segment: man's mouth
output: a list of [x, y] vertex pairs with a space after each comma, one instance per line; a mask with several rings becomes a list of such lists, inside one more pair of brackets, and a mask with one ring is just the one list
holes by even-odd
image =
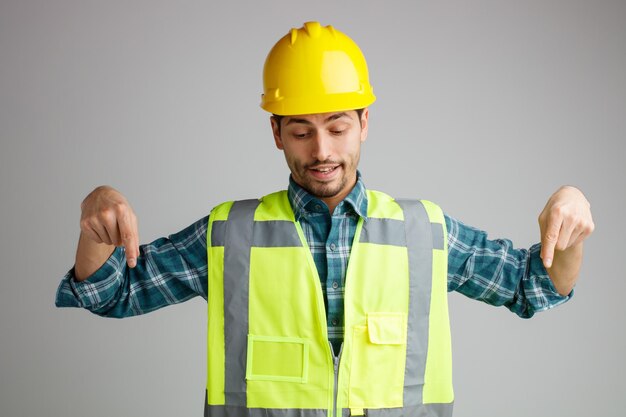
[[338, 169], [341, 165], [337, 164], [335, 165], [328, 165], [318, 166], [307, 168], [312, 174], [315, 178], [322, 179], [328, 179], [334, 176]]

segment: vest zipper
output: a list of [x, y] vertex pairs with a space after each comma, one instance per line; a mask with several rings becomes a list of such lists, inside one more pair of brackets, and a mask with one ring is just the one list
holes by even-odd
[[329, 344], [331, 348], [331, 352], [333, 353], [334, 375], [334, 380], [333, 403], [333, 412], [331, 417], [342, 417], [338, 412], [337, 407], [338, 387], [339, 367], [341, 356], [343, 349], [343, 342], [341, 345], [339, 353], [337, 356], [334, 356], [334, 351], [331, 343], [329, 340]]

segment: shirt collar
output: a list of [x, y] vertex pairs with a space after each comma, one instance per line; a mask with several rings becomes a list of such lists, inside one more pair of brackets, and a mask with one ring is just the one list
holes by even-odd
[[[297, 222], [301, 217], [307, 216], [312, 212], [322, 212], [328, 209], [324, 202], [311, 194], [294, 181], [291, 175], [289, 179], [288, 197]], [[359, 171], [357, 171], [357, 182], [352, 190], [336, 208], [334, 214], [339, 214], [347, 212], [352, 212], [366, 220], [367, 216], [368, 202], [366, 189]]]

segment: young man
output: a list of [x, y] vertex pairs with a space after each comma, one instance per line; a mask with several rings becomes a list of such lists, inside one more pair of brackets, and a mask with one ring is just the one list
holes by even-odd
[[284, 36], [271, 50], [265, 63], [262, 107], [269, 112], [275, 144], [284, 154], [291, 173], [288, 189], [259, 199], [221, 203], [207, 216], [177, 234], [139, 247], [136, 217], [126, 198], [109, 186], [98, 187], [83, 201], [80, 238], [74, 267], [63, 280], [57, 294], [57, 306], [79, 306], [106, 317], [124, 317], [144, 313], [200, 295], [208, 300], [208, 368], [205, 416], [311, 416], [380, 415], [451, 416], [452, 410], [451, 352], [446, 293], [453, 290], [494, 305], [503, 305], [524, 318], [568, 300], [581, 264], [583, 240], [594, 230], [589, 204], [578, 189], [563, 186], [552, 195], [539, 217], [542, 242], [526, 250], [516, 250], [502, 241], [487, 241], [486, 234], [444, 215], [440, 208], [428, 201], [397, 201], [382, 192], [367, 190], [357, 169], [361, 145], [367, 139], [369, 107], [375, 100], [362, 53], [348, 36], [312, 21]]

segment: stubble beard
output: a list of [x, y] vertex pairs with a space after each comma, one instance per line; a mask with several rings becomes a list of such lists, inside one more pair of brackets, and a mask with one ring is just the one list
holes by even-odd
[[347, 182], [346, 178], [342, 176], [339, 180], [338, 184], [334, 187], [332, 183], [321, 183], [314, 180], [307, 181], [304, 187], [308, 191], [313, 195], [319, 198], [328, 198], [333, 197], [339, 194], [345, 187]]
[[307, 175], [310, 168], [319, 164], [302, 165], [293, 160], [292, 169], [292, 173], [297, 172], [298, 174], [297, 183], [314, 196], [320, 198], [329, 198], [334, 197], [343, 191], [346, 187], [348, 183], [346, 164], [345, 162], [333, 162], [339, 164], [343, 174], [335, 181], [329, 182], [327, 183], [319, 181]]

